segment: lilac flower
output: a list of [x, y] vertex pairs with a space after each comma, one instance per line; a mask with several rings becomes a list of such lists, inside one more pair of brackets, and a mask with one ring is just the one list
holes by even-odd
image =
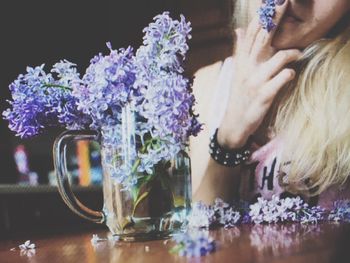
[[201, 202], [197, 202], [193, 204], [191, 213], [188, 218], [189, 222], [189, 227], [194, 228], [209, 228], [215, 226], [224, 226], [225, 228], [229, 228], [233, 227], [237, 225], [241, 219], [240, 213], [233, 207], [219, 198], [217, 198], [212, 206], [208, 206]]
[[258, 201], [250, 206], [250, 210], [249, 214], [252, 220], [255, 224], [266, 223], [289, 222], [314, 223], [324, 219], [325, 210], [319, 207], [309, 207], [309, 205], [303, 201], [300, 197], [280, 199], [280, 198], [276, 196], [272, 196], [272, 200], [266, 200], [262, 198], [258, 198]]
[[177, 141], [182, 141], [191, 135], [196, 135], [200, 130], [200, 125], [193, 114], [192, 107], [195, 101], [190, 89], [191, 82], [179, 73], [183, 73], [182, 63], [188, 48], [186, 41], [190, 38], [189, 32], [191, 31], [190, 24], [186, 22], [182, 15], [180, 21], [172, 20], [169, 16], [169, 11], [154, 17], [155, 22], [144, 29], [145, 33], [143, 45], [137, 51], [136, 55], [137, 71], [135, 84], [140, 92], [141, 97], [139, 113], [154, 125], [155, 136], [159, 136], [162, 138], [165, 136], [175, 136]]
[[190, 231], [185, 233], [177, 234], [173, 238], [177, 245], [170, 251], [177, 253], [181, 256], [192, 257], [197, 257], [204, 256], [215, 251], [216, 249], [216, 244], [214, 240], [209, 236], [208, 232], [202, 231]]
[[212, 210], [210, 206], [208, 206], [201, 202], [197, 202], [192, 205], [192, 210], [188, 218], [189, 226], [191, 228], [209, 228], [216, 220], [215, 213], [213, 209]]
[[[188, 47], [187, 40], [191, 38], [191, 26], [181, 14], [179, 21], [171, 19], [168, 11], [155, 17], [144, 31], [143, 44], [134, 56], [132, 48], [113, 50], [110, 43], [106, 43], [111, 53], [105, 56], [99, 54], [91, 59], [91, 63], [82, 79], [80, 79], [76, 69], [76, 65], [65, 60], [56, 63], [49, 74], [44, 73], [43, 67], [27, 68], [27, 75], [20, 75], [10, 87], [14, 99], [10, 103], [12, 107], [2, 114], [10, 122], [9, 127], [23, 138], [39, 134], [49, 127], [60, 126], [69, 129], [90, 129], [98, 131], [105, 151], [103, 162], [113, 177], [126, 189], [137, 183], [137, 175], [154, 174], [154, 166], [161, 162], [168, 162], [187, 147], [189, 136], [196, 136], [202, 127], [193, 111], [195, 100], [191, 89], [192, 81], [183, 76], [183, 63]], [[133, 125], [126, 133], [124, 129], [125, 120], [131, 121]], [[125, 118], [125, 110], [128, 106], [133, 113]], [[109, 158], [107, 152], [114, 156], [118, 154], [118, 158]], [[232, 210], [227, 217], [234, 216]], [[130, 129], [135, 134], [128, 134]]]
[[222, 200], [218, 198], [217, 198], [214, 203], [213, 208], [217, 222], [219, 225], [223, 225], [225, 228], [229, 228], [237, 225], [238, 221], [242, 218], [239, 212], [234, 210], [232, 206], [231, 208], [230, 205], [226, 203]]
[[58, 79], [55, 85], [61, 88], [60, 98], [55, 101], [59, 101], [55, 109], [56, 110], [59, 123], [64, 124], [67, 129], [74, 130], [78, 130], [85, 129], [91, 122], [91, 118], [87, 115], [78, 110], [77, 105], [77, 100], [72, 94], [72, 87], [81, 81], [79, 77], [79, 73], [77, 72], [76, 65], [66, 60], [62, 60], [54, 65], [51, 71], [52, 73], [56, 73]]
[[328, 216], [328, 220], [338, 222], [350, 222], [350, 200], [339, 200], [334, 203], [334, 207], [330, 212]]
[[34, 249], [36, 248], [35, 244], [30, 242], [30, 240], [27, 240], [27, 241], [20, 245], [19, 246], [20, 249], [23, 250]]
[[143, 38], [143, 45], [138, 50], [136, 56], [140, 65], [145, 73], [150, 73], [146, 75], [151, 76], [155, 74], [153, 67], [170, 72], [176, 72], [181, 73], [183, 72], [182, 63], [189, 48], [187, 42], [191, 37], [190, 33], [191, 29], [190, 23], [185, 21], [185, 17], [180, 14], [180, 21], [171, 19], [168, 12], [163, 12], [163, 13], [154, 17], [154, 22], [149, 24], [143, 31], [145, 34]]
[[140, 158], [142, 162], [138, 170], [140, 172], [144, 171], [151, 172], [152, 166], [161, 160], [167, 161], [172, 158], [185, 147], [189, 136], [197, 134], [200, 130], [201, 126], [193, 113], [193, 107], [195, 100], [190, 88], [192, 83], [180, 73], [183, 73], [182, 63], [188, 48], [186, 41], [190, 38], [189, 32], [191, 31], [190, 24], [186, 22], [182, 15], [180, 21], [170, 19], [168, 11], [155, 17], [154, 22], [144, 29], [145, 34], [143, 44], [137, 51], [135, 59], [136, 64], [135, 97], [136, 110], [141, 117], [147, 121], [149, 131], [146, 135], [150, 134], [155, 143], [147, 148], [146, 152], [140, 154]]
[[58, 74], [57, 78], [54, 78], [52, 74], [44, 71], [44, 64], [35, 68], [27, 67], [27, 73], [19, 75], [17, 79], [9, 86], [13, 100], [9, 102], [12, 107], [3, 112], [3, 118], [9, 121], [9, 128], [22, 138], [28, 138], [40, 134], [47, 128], [60, 126], [68, 129], [87, 126], [86, 125], [91, 120], [81, 112], [75, 108], [75, 100], [71, 95], [71, 86], [74, 82], [79, 81], [79, 74], [76, 72], [75, 65], [65, 60], [54, 65], [52, 72]]
[[87, 69], [81, 83], [77, 83], [74, 87], [73, 94], [78, 100], [78, 110], [81, 110], [92, 118], [91, 129], [98, 130], [103, 126], [112, 126], [120, 123], [121, 113], [122, 109], [131, 99], [134, 90], [135, 74], [136, 70], [133, 61], [133, 51], [130, 46], [126, 49], [112, 50], [111, 46], [108, 42], [107, 45], [110, 49], [110, 54], [107, 56], [98, 55], [93, 58], [90, 65]]
[[273, 21], [273, 17], [275, 16], [276, 12], [276, 7], [275, 0], [266, 0], [263, 6], [259, 8], [258, 12], [260, 20], [260, 23], [263, 28], [269, 32], [275, 28], [277, 26], [276, 25]]

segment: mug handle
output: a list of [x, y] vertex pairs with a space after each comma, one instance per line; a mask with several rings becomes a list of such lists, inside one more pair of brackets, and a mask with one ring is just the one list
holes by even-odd
[[63, 200], [70, 209], [75, 213], [81, 217], [95, 223], [104, 223], [105, 219], [104, 213], [101, 211], [95, 211], [89, 208], [84, 205], [77, 199], [72, 190], [69, 181], [68, 173], [67, 169], [66, 154], [67, 144], [73, 141], [80, 140], [96, 140], [97, 136], [97, 133], [92, 131], [73, 131], [69, 130], [62, 133], [55, 139], [53, 150], [54, 166], [56, 174], [56, 178], [58, 183], [58, 189], [61, 196]]

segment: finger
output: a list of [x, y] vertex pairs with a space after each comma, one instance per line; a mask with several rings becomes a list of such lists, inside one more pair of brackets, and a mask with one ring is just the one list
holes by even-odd
[[302, 53], [300, 50], [296, 49], [291, 49], [287, 50], [281, 50], [276, 53], [273, 57], [262, 65], [263, 70], [262, 75], [266, 78], [265, 80], [271, 79], [274, 76], [279, 72], [280, 72], [283, 67], [292, 62], [296, 61], [302, 57]]
[[236, 40], [235, 43], [235, 47], [234, 49], [236, 54], [240, 54], [244, 46], [243, 43], [245, 35], [245, 30], [241, 28], [237, 28], [235, 31]]
[[247, 30], [246, 29], [245, 41], [245, 45], [244, 49], [248, 55], [250, 53], [256, 39], [256, 37], [259, 32], [261, 28], [261, 26], [259, 21], [259, 17], [260, 16], [256, 15], [249, 24]]
[[280, 5], [276, 4], [276, 12], [275, 16], [273, 20], [275, 27], [269, 32], [260, 25], [260, 29], [257, 34], [255, 40], [254, 46], [252, 47], [251, 52], [255, 57], [259, 57], [259, 54], [262, 52], [265, 47], [270, 47], [274, 36], [278, 27], [279, 27], [281, 21], [287, 9], [288, 5], [288, 0], [284, 0], [284, 2], [280, 2], [282, 1], [280, 0], [275, 1], [283, 4]]
[[272, 103], [273, 100], [281, 88], [291, 81], [295, 78], [296, 73], [293, 69], [287, 68], [285, 69], [284, 69], [280, 72], [272, 79], [271, 79], [263, 89], [261, 89], [261, 93], [264, 95], [262, 97], [265, 103]]
[[289, 0], [276, 0], [276, 14], [273, 20], [275, 25], [275, 27], [268, 33], [266, 30], [262, 37], [263, 38], [263, 42], [265, 45], [270, 44], [271, 44], [273, 38], [280, 25], [281, 22], [284, 15], [287, 10], [289, 4]]

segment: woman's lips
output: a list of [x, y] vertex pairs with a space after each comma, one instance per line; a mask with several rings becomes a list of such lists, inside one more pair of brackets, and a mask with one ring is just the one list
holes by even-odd
[[293, 11], [292, 9], [288, 9], [283, 19], [286, 22], [293, 23], [297, 23], [302, 22], [302, 19], [297, 16]]
[[293, 16], [287, 15], [286, 17], [285, 15], [284, 22], [295, 23], [301, 22], [302, 21], [298, 19]]

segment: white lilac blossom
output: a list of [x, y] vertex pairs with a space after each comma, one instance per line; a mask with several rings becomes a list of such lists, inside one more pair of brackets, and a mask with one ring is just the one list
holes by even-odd
[[314, 223], [326, 220], [328, 215], [328, 219], [332, 221], [350, 221], [350, 200], [345, 200], [339, 201], [335, 203], [335, 208], [331, 211], [327, 211], [319, 206], [310, 206], [299, 197], [289, 198], [289, 197], [282, 199], [276, 196], [272, 196], [271, 200], [267, 200], [263, 198], [258, 198], [257, 202], [250, 205], [246, 202], [240, 202], [233, 205], [230, 205], [219, 198], [216, 199], [213, 205], [206, 205], [201, 202], [196, 202], [192, 204], [192, 210], [188, 218], [189, 228], [209, 228], [217, 226], [223, 226], [227, 229], [241, 224], [245, 224], [253, 222], [254, 224], [287, 222]]
[[224, 202], [221, 198], [217, 198], [216, 199], [213, 206], [212, 205], [213, 212], [214, 210], [215, 217], [217, 220], [216, 224], [222, 225], [226, 228], [232, 227], [236, 225], [241, 218], [240, 212], [236, 211], [235, 211], [234, 207], [230, 206], [229, 204]]
[[20, 245], [19, 246], [20, 249], [23, 250], [34, 249], [36, 248], [35, 244], [30, 242], [30, 240], [27, 240], [27, 241]]
[[234, 206], [230, 206], [230, 205], [219, 198], [217, 198], [212, 206], [208, 206], [201, 202], [197, 202], [193, 204], [191, 212], [188, 219], [189, 223], [189, 227], [194, 228], [208, 228], [216, 226], [224, 226], [225, 228], [229, 228], [237, 225], [241, 219], [241, 215], [239, 211], [236, 210]]
[[193, 257], [197, 257], [204, 256], [215, 251], [216, 249], [216, 244], [214, 238], [210, 237], [208, 232], [200, 230], [201, 231], [190, 231], [183, 233], [181, 233], [174, 235], [173, 239], [176, 243], [175, 247], [171, 248], [171, 252], [176, 253], [180, 256]]
[[192, 205], [192, 209], [191, 212], [188, 217], [189, 227], [192, 228], [208, 228], [214, 223], [216, 219], [214, 210], [209, 206], [205, 205], [203, 202], [196, 202]]
[[338, 222], [350, 222], [350, 200], [339, 200], [335, 202], [333, 208], [329, 214], [328, 216], [328, 220]]
[[[28, 66], [25, 74], [20, 74], [16, 80], [10, 84], [9, 88], [12, 96], [12, 101], [8, 101], [11, 107], [3, 112], [3, 118], [9, 121], [9, 128], [22, 138], [28, 138], [40, 134], [45, 130], [52, 127], [64, 127], [68, 129], [84, 129], [90, 121], [90, 118], [78, 110], [75, 105], [76, 100], [71, 93], [71, 85], [79, 80], [79, 75], [76, 71], [75, 64], [71, 63], [66, 59], [55, 64], [51, 71], [53, 74], [44, 72], [44, 64], [33, 68]], [[57, 78], [52, 75], [57, 73]]]
[[280, 199], [279, 197], [274, 195], [270, 200], [266, 200], [260, 197], [256, 203], [251, 205], [249, 215], [251, 217], [251, 221], [256, 224], [265, 223], [290, 222], [312, 223], [316, 223], [319, 221], [324, 219], [325, 210], [317, 206], [311, 207], [306, 203], [299, 197], [291, 198]]

